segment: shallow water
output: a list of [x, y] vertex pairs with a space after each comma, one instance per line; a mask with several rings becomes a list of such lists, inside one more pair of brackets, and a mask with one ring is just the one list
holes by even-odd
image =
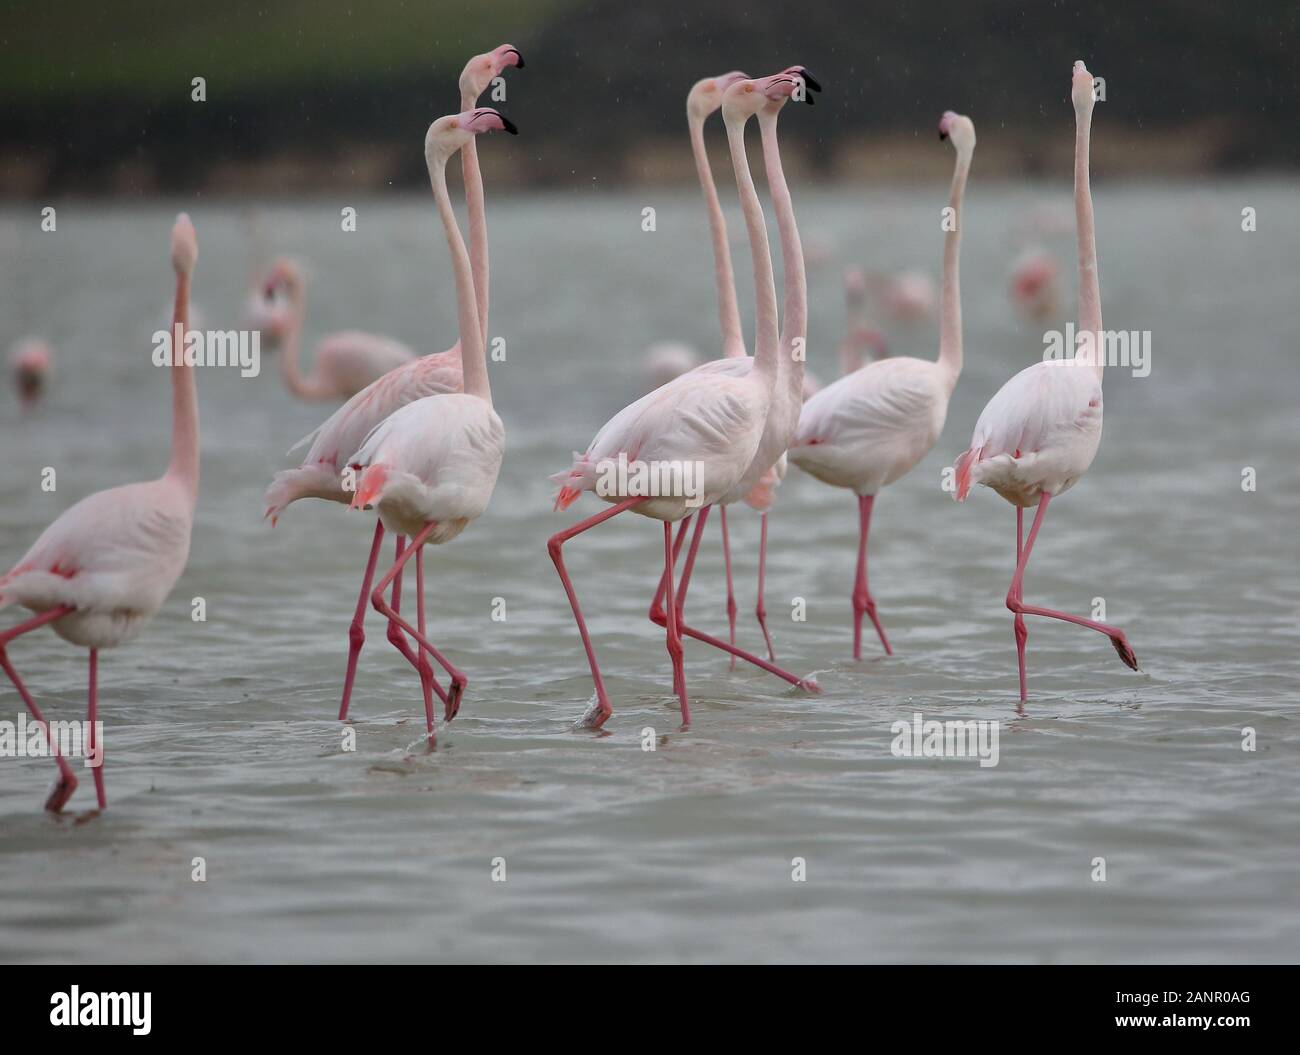
[[[1030, 599], [1086, 614], [1098, 597], [1130, 636], [1143, 671], [1129, 672], [1099, 635], [1064, 623], [1029, 621], [1029, 714], [1018, 719], [1012, 622], [1003, 604], [1015, 552], [1012, 508], [984, 489], [961, 507], [940, 489], [940, 472], [964, 446], [980, 408], [1006, 378], [1041, 354], [1041, 329], [1015, 320], [1004, 295], [1016, 228], [1036, 206], [1065, 209], [1066, 235], [1047, 240], [1062, 262], [1073, 317], [1068, 185], [988, 186], [971, 183], [963, 272], [967, 364], [936, 451], [876, 503], [870, 563], [873, 589], [897, 655], [850, 663], [849, 599], [857, 528], [854, 499], [791, 471], [772, 516], [767, 598], [779, 659], [823, 684], [816, 698], [687, 643], [693, 726], [680, 732], [661, 633], [643, 617], [662, 554], [659, 524], [622, 517], [567, 547], [616, 709], [603, 735], [572, 728], [593, 694], [578, 638], [544, 546], [546, 536], [598, 508], [593, 498], [553, 515], [547, 477], [638, 389], [640, 348], [668, 337], [716, 348], [709, 261], [698, 196], [680, 192], [492, 199], [493, 335], [506, 338], [507, 360], [491, 369], [510, 448], [489, 513], [427, 561], [431, 635], [472, 680], [461, 714], [425, 752], [417, 678], [372, 617], [353, 706], [356, 751], [343, 751], [336, 713], [349, 620], [373, 522], [336, 506], [300, 504], [272, 531], [261, 519], [260, 494], [290, 444], [330, 412], [289, 398], [268, 355], [259, 378], [200, 371], [204, 475], [189, 568], [163, 611], [138, 639], [100, 659], [110, 810], [95, 817], [89, 770], [67, 816], [42, 814], [50, 761], [0, 759], [0, 958], [17, 961], [732, 960], [1184, 961], [1293, 959], [1300, 951], [1296, 521], [1296, 187], [1279, 183], [1096, 187], [1103, 295], [1108, 327], [1152, 331], [1151, 376], [1107, 372], [1105, 437], [1091, 473], [1050, 511], [1026, 581]], [[166, 232], [179, 203], [120, 209], [69, 201], [59, 208], [57, 234], [39, 234], [35, 209], [3, 212], [4, 336], [40, 331], [59, 348], [57, 388], [31, 419], [5, 405], [1, 556], [12, 564], [45, 523], [89, 490], [161, 472], [168, 440], [167, 379], [148, 359], [170, 295]], [[452, 343], [455, 321], [446, 255], [431, 204], [413, 199], [264, 207], [268, 245], [310, 260], [309, 339], [341, 327], [373, 328], [431, 351]], [[832, 262], [811, 269], [810, 367], [829, 378], [842, 325], [839, 266], [938, 268], [943, 186], [795, 195], [806, 243], [827, 248]], [[210, 325], [236, 325], [250, 252], [239, 208], [190, 202], [202, 245], [194, 295]], [[1001, 721], [1000, 764], [893, 758], [890, 724], [915, 713]], [[10, 646], [10, 656], [51, 717], [84, 714], [85, 658], [44, 630]], [[697, 626], [725, 628], [717, 529], [711, 525], [688, 605]], [[739, 509], [731, 518], [744, 644], [759, 643], [752, 614], [757, 518]], [[898, 352], [934, 356], [936, 330], [889, 331]], [[340, 204], [358, 207], [357, 233], [339, 231]], [[749, 261], [732, 215], [745, 306]], [[15, 719], [22, 704], [6, 685], [0, 717]], [[1258, 232], [1240, 231], [1242, 207], [1258, 209]], [[658, 231], [640, 231], [643, 206], [657, 207]], [[57, 469], [57, 491], [40, 490], [43, 467]], [[194, 597], [206, 599], [207, 622], [189, 618]], [[1243, 727], [1256, 730], [1258, 750], [1242, 751]], [[1256, 469], [1258, 490], [1242, 490], [1243, 468]]]

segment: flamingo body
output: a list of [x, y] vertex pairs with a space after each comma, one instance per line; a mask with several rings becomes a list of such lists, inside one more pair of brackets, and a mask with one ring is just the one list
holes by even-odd
[[1024, 508], [1037, 505], [1043, 492], [1053, 498], [1069, 489], [1090, 468], [1101, 438], [1103, 410], [1101, 381], [1093, 367], [1070, 359], [1038, 362], [1017, 373], [992, 397], [977, 421], [969, 448], [955, 462], [958, 500], [964, 500], [972, 483], [987, 485], [1012, 504]]
[[458, 392], [463, 389], [463, 370], [459, 343], [449, 351], [419, 358], [389, 372], [353, 396], [317, 429], [295, 445], [294, 449], [310, 442], [308, 453], [298, 467], [277, 473], [266, 493], [266, 516], [274, 522], [288, 505], [302, 498], [314, 497], [349, 505], [354, 494], [344, 488], [342, 475], [349, 455], [358, 450], [371, 432], [395, 411], [415, 401], [431, 396]]
[[429, 396], [407, 404], [385, 419], [347, 462], [361, 470], [353, 506], [375, 506], [386, 530], [401, 535], [416, 536], [430, 521], [437, 524], [426, 540], [435, 544], [450, 541], [487, 508], [504, 455], [505, 435], [503, 423], [488, 402], [475, 396], [460, 393]]
[[120, 486], [89, 495], [70, 507], [46, 528], [16, 565], [0, 581], [0, 609], [14, 602], [38, 613], [69, 605], [75, 610], [49, 624], [59, 636], [74, 644], [91, 648], [110, 648], [132, 639], [161, 606], [184, 569], [188, 555], [194, 507], [193, 497], [167, 476], [157, 480]]
[[788, 457], [795, 465], [826, 484], [850, 489], [861, 496], [872, 495], [909, 472], [932, 448], [942, 430], [954, 379], [938, 362], [898, 356], [871, 363], [831, 383], [806, 402]]

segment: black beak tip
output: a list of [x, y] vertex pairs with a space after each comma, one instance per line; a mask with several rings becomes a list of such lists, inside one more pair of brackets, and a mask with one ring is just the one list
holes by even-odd
[[525, 67], [525, 63], [521, 53], [517, 48], [512, 47], [508, 50], [515, 55], [517, 60], [515, 64], [516, 68], [521, 69]]
[[815, 100], [813, 96], [809, 94], [805, 94], [804, 101], [809, 105], [815, 105]]
[[504, 130], [511, 135], [518, 135], [518, 130], [515, 124], [503, 115], [501, 115]]
[[820, 84], [806, 67], [801, 67], [801, 75], [807, 86], [813, 91], [819, 92], [823, 89]]
[[942, 141], [946, 140], [948, 137], [947, 133], [940, 131], [939, 134], [939, 140]]

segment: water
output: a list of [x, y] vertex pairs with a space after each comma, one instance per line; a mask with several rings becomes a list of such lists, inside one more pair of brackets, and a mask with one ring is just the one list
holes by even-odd
[[[546, 478], [638, 389], [639, 349], [667, 337], [716, 348], [709, 263], [697, 195], [678, 193], [492, 198], [493, 334], [506, 337], [507, 361], [491, 368], [510, 447], [490, 512], [427, 562], [431, 636], [472, 678], [461, 715], [424, 752], [417, 680], [372, 618], [354, 701], [356, 752], [344, 752], [335, 719], [346, 635], [372, 521], [325, 504], [294, 506], [274, 531], [261, 520], [260, 494], [290, 444], [329, 413], [291, 400], [268, 358], [258, 379], [201, 371], [203, 480], [189, 567], [169, 602], [140, 639], [101, 658], [110, 811], [95, 817], [89, 772], [65, 817], [42, 814], [49, 760], [0, 762], [0, 957], [17, 961], [584, 960], [804, 960], [1119, 961], [1287, 960], [1300, 953], [1300, 853], [1297, 849], [1296, 489], [1295, 186], [1269, 183], [1096, 187], [1106, 324], [1153, 331], [1152, 375], [1107, 372], [1105, 437], [1092, 471], [1048, 516], [1026, 585], [1034, 600], [1085, 614], [1098, 596], [1128, 633], [1144, 669], [1130, 673], [1102, 637], [1068, 624], [1029, 621], [1029, 716], [1015, 717], [1015, 653], [1005, 597], [1014, 548], [1012, 509], [985, 489], [958, 507], [938, 484], [996, 386], [1041, 353], [1041, 329], [1014, 321], [1004, 295], [1015, 227], [1036, 205], [1068, 206], [1068, 185], [982, 185], [976, 159], [964, 259], [967, 364], [936, 451], [876, 502], [871, 583], [898, 655], [850, 663], [849, 599], [857, 522], [854, 499], [791, 472], [772, 517], [768, 601], [779, 659], [824, 685], [816, 699], [688, 643], [694, 725], [679, 732], [662, 633], [643, 617], [662, 551], [658, 523], [622, 517], [567, 547], [616, 708], [603, 736], [572, 728], [593, 694], [575, 630], [543, 542], [597, 503], [552, 515]], [[7, 406], [0, 533], [6, 564], [60, 511], [89, 490], [161, 472], [168, 439], [167, 377], [149, 365], [150, 340], [171, 295], [166, 233], [179, 203], [126, 209], [65, 202], [54, 234], [40, 234], [31, 208], [2, 214], [6, 335], [38, 330], [59, 348], [57, 388], [30, 421]], [[358, 201], [358, 232], [341, 233], [337, 202], [264, 209], [269, 244], [310, 260], [309, 337], [351, 325], [386, 332], [426, 350], [450, 345], [455, 323], [446, 255], [430, 202]], [[938, 188], [796, 194], [805, 240], [831, 243], [834, 263], [812, 271], [811, 367], [829, 378], [842, 325], [839, 266], [938, 268]], [[194, 292], [211, 325], [232, 325], [246, 288], [249, 248], [239, 208], [191, 202], [202, 248]], [[893, 758], [890, 724], [914, 714], [1002, 721], [1000, 764]], [[71, 719], [85, 713], [85, 657], [43, 631], [9, 649], [48, 714]], [[717, 529], [710, 529], [688, 609], [705, 628], [724, 627]], [[743, 642], [753, 647], [755, 516], [732, 517]], [[932, 357], [936, 331], [891, 332], [898, 351]], [[748, 260], [733, 213], [743, 302], [748, 315]], [[1070, 234], [1053, 242], [1073, 291]], [[640, 231], [642, 206], [657, 206], [658, 232]], [[1242, 207], [1258, 209], [1258, 232], [1240, 231]], [[21, 703], [9, 688], [0, 715], [16, 719]], [[44, 467], [58, 471], [54, 494], [39, 487]], [[194, 597], [206, 599], [207, 622], [189, 618]], [[507, 621], [492, 622], [493, 598], [505, 598]], [[793, 858], [806, 859], [806, 882], [792, 882]], [[806, 599], [807, 622], [791, 620], [794, 598]], [[1245, 466], [1256, 469], [1258, 490], [1242, 491]]]

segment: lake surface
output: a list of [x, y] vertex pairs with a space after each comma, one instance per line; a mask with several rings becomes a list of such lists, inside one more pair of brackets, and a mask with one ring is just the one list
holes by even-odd
[[[1098, 597], [1130, 637], [1143, 671], [1129, 672], [1100, 635], [1065, 623], [1029, 620], [1030, 704], [1019, 718], [1008, 588], [1014, 557], [1014, 511], [985, 488], [960, 507], [940, 487], [942, 469], [965, 447], [980, 409], [1006, 378], [1041, 355], [1043, 326], [1016, 320], [1005, 293], [1019, 228], [1043, 208], [1064, 216], [1065, 232], [1043, 238], [1064, 265], [1064, 320], [1074, 318], [1069, 183], [982, 185], [975, 159], [963, 259], [966, 365], [936, 450], [875, 503], [871, 584], [897, 655], [885, 660], [869, 636], [859, 665], [849, 659], [856, 502], [791, 470], [771, 517], [767, 601], [779, 660], [824, 686], [818, 698], [687, 642], [693, 725], [681, 732], [662, 633], [644, 617], [663, 556], [659, 523], [623, 516], [566, 547], [616, 709], [602, 735], [573, 728], [593, 696], [586, 663], [544, 540], [600, 506], [592, 497], [552, 514], [549, 475], [641, 388], [641, 349], [665, 338], [717, 349], [710, 262], [698, 194], [654, 191], [492, 198], [492, 336], [505, 337], [506, 361], [491, 364], [496, 405], [508, 429], [508, 454], [490, 510], [460, 538], [427, 554], [430, 636], [471, 678], [461, 714], [426, 752], [418, 682], [372, 612], [352, 709], [357, 749], [345, 752], [337, 712], [347, 633], [374, 521], [336, 505], [299, 503], [271, 530], [260, 497], [288, 447], [333, 409], [294, 402], [267, 354], [259, 378], [201, 369], [203, 478], [189, 567], [162, 612], [136, 641], [100, 657], [110, 810], [96, 816], [89, 770], [64, 817], [43, 814], [50, 760], [0, 758], [0, 958], [12, 961], [1293, 961], [1300, 952], [1300, 692], [1296, 522], [1299, 511], [1296, 185], [1271, 182], [1095, 186], [1106, 325], [1152, 333], [1151, 375], [1107, 371], [1105, 436], [1090, 475], [1051, 508], [1026, 579], [1029, 600], [1087, 615]], [[45, 406], [25, 420], [6, 397], [0, 556], [11, 565], [50, 519], [88, 491], [161, 473], [170, 439], [167, 376], [150, 365], [151, 340], [171, 301], [167, 230], [179, 207], [192, 211], [201, 245], [194, 295], [210, 326], [237, 326], [251, 252], [242, 209], [202, 200], [131, 207], [61, 203], [56, 234], [41, 234], [37, 207], [0, 211], [4, 339], [39, 331], [57, 346], [57, 381]], [[414, 198], [264, 206], [265, 244], [309, 261], [308, 343], [337, 328], [372, 329], [436, 351], [454, 341], [455, 312], [445, 248], [431, 202]], [[840, 267], [938, 269], [944, 185], [901, 190], [794, 191], [805, 242], [829, 259], [811, 270], [810, 368], [829, 379], [843, 325]], [[86, 657], [44, 630], [10, 645], [11, 658], [50, 717], [84, 717]], [[1000, 762], [893, 757], [893, 721], [924, 718], [999, 720]], [[710, 525], [687, 608], [697, 626], [725, 630], [718, 530]], [[731, 518], [742, 642], [752, 648], [757, 517], [739, 508]], [[898, 353], [934, 356], [936, 327], [886, 330]], [[743, 229], [730, 213], [745, 315], [752, 301]], [[0, 718], [16, 720], [22, 704], [6, 682]], [[342, 206], [358, 208], [357, 232], [340, 231]], [[641, 231], [643, 207], [657, 208], [657, 232]], [[1257, 209], [1258, 231], [1241, 231], [1242, 208]], [[41, 490], [43, 468], [56, 468], [57, 491]]]

